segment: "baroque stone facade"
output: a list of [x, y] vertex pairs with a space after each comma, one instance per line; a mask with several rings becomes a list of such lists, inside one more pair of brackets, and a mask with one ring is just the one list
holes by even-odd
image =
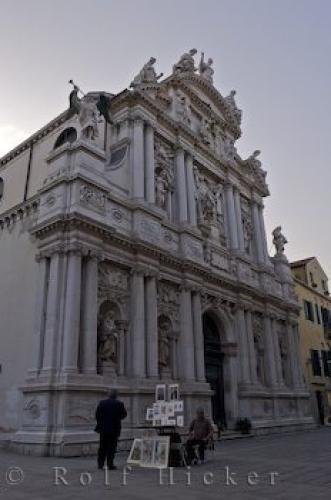
[[[29, 195], [36, 205], [27, 230], [33, 246], [39, 283], [36, 292], [35, 322], [31, 329], [33, 358], [23, 389], [20, 429], [14, 434], [13, 445], [22, 451], [59, 455], [93, 452], [97, 440], [92, 427], [96, 402], [111, 386], [119, 389], [130, 414], [124, 425], [124, 438], [133, 436], [133, 426], [144, 423], [145, 410], [152, 402], [155, 384], [160, 380], [179, 382], [185, 403], [187, 425], [197, 406], [204, 405], [215, 422], [232, 429], [238, 417], [250, 417], [257, 431], [312, 425], [310, 405], [298, 357], [297, 319], [299, 310], [280, 229], [275, 235], [276, 254], [273, 258], [268, 255], [263, 215], [263, 198], [269, 194], [258, 151], [243, 160], [236, 151], [235, 142], [240, 136], [241, 113], [234, 99], [235, 91], [225, 98], [213, 85], [212, 60], [201, 57], [199, 71], [195, 67], [193, 48], [175, 64], [171, 75], [161, 80], [154, 70], [155, 59], [151, 58], [133, 80], [130, 89], [107, 97], [108, 112], [97, 115], [102, 94], [92, 93], [83, 98], [35, 138], [34, 152], [40, 148], [44, 167], [41, 184]], [[1, 168], [12, 168], [24, 148], [1, 159]], [[75, 140], [62, 143], [56, 140], [70, 126], [77, 131]], [[13, 224], [11, 206], [0, 218], [2, 232]], [[39, 147], [40, 137], [53, 138]], [[81, 117], [86, 107], [89, 117]]]

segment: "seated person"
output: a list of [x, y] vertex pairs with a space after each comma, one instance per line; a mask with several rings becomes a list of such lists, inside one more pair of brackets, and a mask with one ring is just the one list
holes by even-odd
[[210, 420], [205, 417], [204, 408], [197, 408], [197, 416], [192, 422], [189, 429], [189, 437], [186, 445], [187, 457], [187, 461], [189, 465], [195, 457], [194, 449], [195, 445], [199, 447], [199, 457], [201, 462], [204, 462], [204, 454], [206, 446], [208, 442], [213, 436], [213, 429]]

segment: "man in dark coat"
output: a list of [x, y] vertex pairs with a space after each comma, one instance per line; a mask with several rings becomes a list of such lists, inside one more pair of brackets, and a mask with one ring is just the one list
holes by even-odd
[[100, 435], [100, 443], [98, 453], [98, 468], [103, 469], [106, 458], [107, 458], [107, 466], [109, 470], [117, 469], [113, 463], [116, 452], [118, 439], [121, 432], [121, 421], [128, 415], [123, 403], [117, 399], [118, 393], [116, 389], [112, 389], [107, 399], [100, 401], [96, 411], [96, 416], [97, 424], [95, 429]]

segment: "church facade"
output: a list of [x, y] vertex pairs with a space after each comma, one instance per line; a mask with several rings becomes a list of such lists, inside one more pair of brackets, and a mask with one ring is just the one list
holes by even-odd
[[1, 431], [11, 432], [13, 448], [25, 453], [71, 455], [94, 452], [97, 436], [93, 431], [96, 404], [111, 387], [117, 387], [129, 411], [122, 436], [131, 438], [135, 426], [144, 424], [146, 409], [153, 402], [156, 383], [179, 383], [185, 406], [186, 425], [198, 406], [204, 406], [217, 425], [232, 429], [239, 417], [249, 417], [256, 432], [312, 426], [310, 401], [298, 355], [298, 304], [289, 265], [284, 253], [285, 239], [279, 227], [273, 232], [276, 255], [269, 257], [264, 224], [263, 200], [269, 193], [258, 150], [245, 160], [238, 155], [234, 142], [240, 137], [241, 112], [235, 103], [234, 90], [226, 98], [214, 87], [212, 61], [201, 58], [198, 71], [195, 66], [196, 49], [182, 55], [168, 78], [156, 74], [152, 57], [134, 79], [130, 87], [116, 95], [94, 91], [82, 96], [76, 84], [70, 96], [70, 108], [1, 160], [0, 243], [0, 309], [2, 320], [1, 351]]

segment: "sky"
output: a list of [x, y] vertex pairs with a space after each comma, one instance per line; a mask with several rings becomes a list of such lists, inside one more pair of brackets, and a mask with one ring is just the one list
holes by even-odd
[[245, 158], [258, 148], [262, 151], [261, 156], [271, 194], [265, 201], [266, 225], [269, 247], [272, 253], [271, 230], [281, 224], [288, 241], [286, 253], [290, 261], [315, 255], [331, 278], [330, 186], [331, 182], [330, 92], [331, 88], [331, 1], [325, 0], [116, 0], [0, 0], [0, 59], [2, 67], [0, 79], [0, 156], [6, 152], [67, 108], [70, 77], [78, 82], [84, 91], [103, 90], [115, 93], [125, 88], [151, 55], [157, 58], [156, 70], [167, 75], [182, 53], [194, 47], [214, 60], [214, 86], [224, 95], [236, 88], [237, 105], [243, 110], [242, 136], [236, 143], [239, 153]]

